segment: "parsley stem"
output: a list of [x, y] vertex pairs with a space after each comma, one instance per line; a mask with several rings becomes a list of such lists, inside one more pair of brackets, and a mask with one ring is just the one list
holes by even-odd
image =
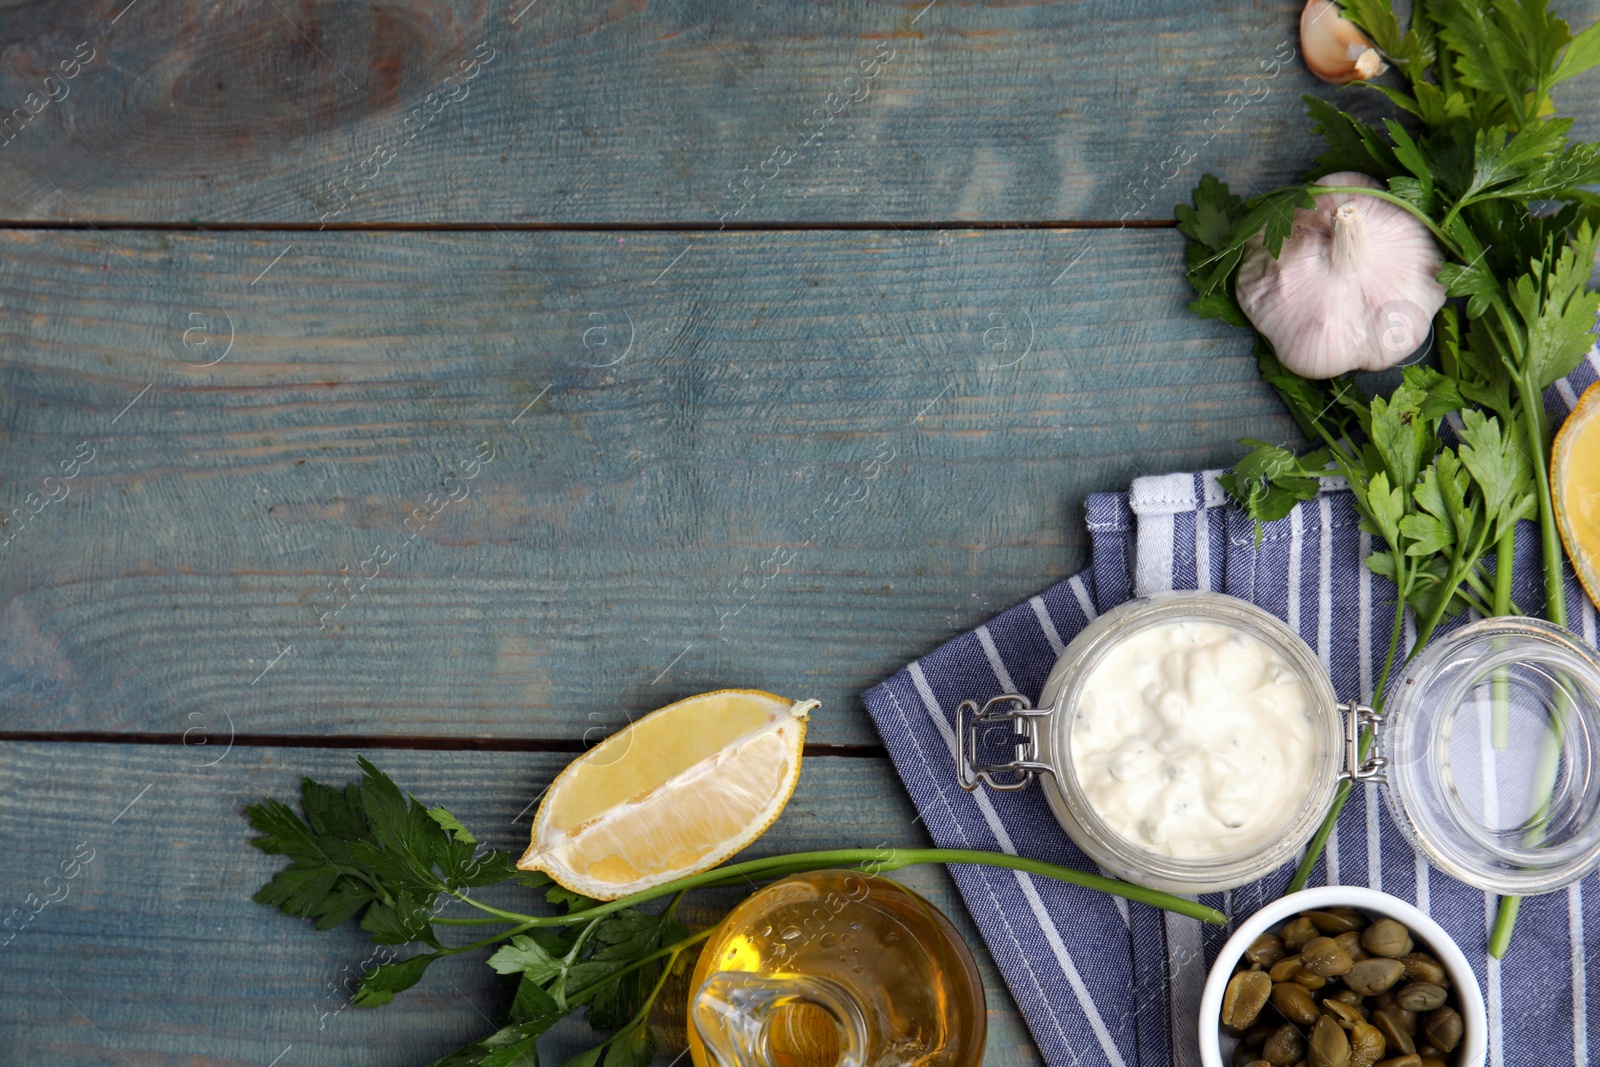
[[[582, 929], [574, 939], [572, 946], [564, 958], [563, 962], [569, 968], [576, 961], [583, 946], [589, 937], [598, 927], [598, 923], [590, 922]], [[668, 908], [669, 913], [676, 903]]]
[[[667, 964], [662, 969], [635, 1015], [597, 1047], [595, 1051], [605, 1048], [645, 1023], [649, 1012], [674, 967], [677, 957], [684, 947], [709, 935], [714, 927], [709, 928], [687, 941], [676, 944], [635, 963], [639, 965], [662, 955], [670, 955]], [[638, 966], [631, 966], [621, 971], [613, 972], [608, 981], [628, 971], [635, 970]]]
[[447, 892], [461, 901], [497, 917], [502, 920], [514, 923], [529, 923], [542, 926], [565, 925], [570, 917], [536, 917], [508, 911], [485, 904], [467, 895], [446, 887]]
[[[1484, 616], [1496, 616], [1520, 614], [1510, 595], [1509, 585], [1505, 592], [1503, 607], [1499, 590], [1490, 583], [1499, 581], [1499, 574], [1488, 575], [1481, 559], [1476, 566], [1467, 572], [1464, 580], [1475, 595], [1468, 599], [1468, 604]], [[1497, 567], [1500, 561], [1499, 553], [1501, 545], [1496, 543]], [[1505, 566], [1511, 566], [1508, 558]]]
[[[1455, 73], [1452, 61], [1440, 53], [1436, 57], [1434, 66], [1438, 76], [1440, 89], [1447, 98], [1455, 91]], [[1430, 27], [1429, 37], [1436, 41], [1441, 23], [1432, 17], [1429, 5], [1419, 4], [1414, 7], [1413, 28], [1418, 20], [1426, 21]], [[1425, 72], [1420, 70], [1413, 83], [1420, 83]]]
[[523, 923], [490, 937], [465, 945], [450, 947], [437, 951], [434, 955], [440, 956], [463, 953], [492, 945], [521, 933], [530, 928], [529, 924]]
[[598, 987], [613, 981], [620, 977], [638, 970], [665, 956], [674, 956], [709, 937], [718, 924], [712, 924], [674, 943], [639, 958], [626, 966], [614, 971], [608, 971], [604, 977], [565, 995], [569, 1003], [577, 1003]]
[[1548, 439], [1549, 435], [1542, 393], [1532, 378], [1531, 371], [1523, 370], [1517, 378], [1522, 403], [1523, 421], [1536, 484], [1541, 544], [1544, 559], [1546, 603], [1545, 618], [1553, 623], [1564, 628], [1567, 624], [1564, 577], [1564, 556], [1554, 515], [1549, 476]]

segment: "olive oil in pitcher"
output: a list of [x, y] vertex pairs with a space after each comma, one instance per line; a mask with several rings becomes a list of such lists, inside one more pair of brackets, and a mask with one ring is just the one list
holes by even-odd
[[847, 871], [822, 871], [792, 876], [755, 893], [730, 913], [708, 939], [692, 977], [688, 1032], [694, 1067], [973, 1067], [981, 1061], [986, 1029], [986, 1006], [981, 981], [968, 948], [947, 918], [921, 897], [888, 878]]

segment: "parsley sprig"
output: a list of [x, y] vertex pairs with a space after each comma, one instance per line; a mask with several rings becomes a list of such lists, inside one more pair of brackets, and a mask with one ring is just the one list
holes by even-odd
[[[1233, 295], [1233, 279], [1245, 247], [1258, 236], [1274, 256], [1292, 233], [1295, 211], [1332, 192], [1374, 196], [1406, 209], [1428, 226], [1449, 259], [1439, 277], [1451, 299], [1435, 322], [1438, 370], [1409, 367], [1391, 397], [1367, 397], [1349, 377], [1313, 382], [1285, 370], [1259, 334], [1256, 349], [1262, 372], [1317, 450], [1305, 455], [1258, 441], [1224, 481], [1232, 496], [1260, 522], [1281, 518], [1296, 502], [1314, 497], [1325, 474], [1343, 474], [1376, 548], [1366, 565], [1396, 585], [1392, 640], [1373, 700], [1378, 705], [1404, 639], [1404, 612], [1411, 607], [1418, 619], [1414, 655], [1443, 619], [1470, 608], [1486, 615], [1511, 614], [1511, 553], [1517, 521], [1536, 519], [1544, 558], [1544, 615], [1566, 625], [1563, 560], [1547, 478], [1551, 430], [1543, 390], [1573, 370], [1591, 345], [1600, 298], [1588, 285], [1600, 240], [1600, 197], [1585, 187], [1600, 183], [1600, 144], [1573, 138], [1574, 120], [1556, 116], [1550, 92], [1559, 84], [1600, 64], [1600, 24], [1575, 35], [1544, 0], [1419, 0], [1404, 32], [1389, 0], [1340, 0], [1345, 17], [1364, 30], [1396, 70], [1402, 84], [1357, 83], [1394, 104], [1397, 115], [1373, 126], [1324, 99], [1306, 97], [1309, 118], [1328, 146], [1304, 182], [1244, 200], [1208, 174], [1176, 215], [1189, 242], [1188, 264], [1196, 314], [1249, 326]], [[1346, 783], [1290, 884], [1302, 888], [1348, 795]], [[1498, 957], [1507, 947], [1519, 902], [1505, 897], [1489, 946]], [[1381, 189], [1313, 185], [1321, 175], [1353, 169], [1384, 183]], [[1497, 707], [1496, 739], [1504, 745], [1504, 710]]]
[[[364, 757], [358, 759], [363, 779], [341, 789], [303, 779], [299, 811], [274, 798], [246, 807], [255, 847], [290, 859], [253, 897], [326, 931], [355, 920], [377, 945], [415, 950], [366, 971], [351, 1002], [377, 1008], [422, 980], [429, 966], [440, 958], [493, 948], [486, 963], [516, 985], [503, 1027], [435, 1063], [435, 1067], [538, 1067], [537, 1041], [556, 1021], [583, 1009], [593, 1029], [608, 1035], [562, 1067], [644, 1067], [655, 1049], [647, 1018], [668, 977], [686, 963], [713, 928], [691, 929], [676, 916], [684, 894], [697, 889], [752, 885], [806, 871], [837, 868], [883, 873], [922, 863], [982, 864], [1027, 872], [1118, 895], [1215, 924], [1226, 924], [1223, 913], [1181, 897], [1019, 856], [958, 849], [838, 849], [788, 854], [726, 865], [611, 902], [593, 900], [554, 884], [545, 874], [517, 871], [511, 854], [487, 848], [447, 809], [422, 805]], [[506, 881], [532, 891], [550, 907], [540, 914], [527, 914], [486, 903], [474, 890]], [[499, 928], [489, 936], [458, 943], [459, 931], [488, 926]], [[642, 906], [666, 901], [652, 911]]]

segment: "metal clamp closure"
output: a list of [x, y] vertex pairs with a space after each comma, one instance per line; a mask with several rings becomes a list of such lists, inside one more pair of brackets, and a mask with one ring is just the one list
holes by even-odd
[[[958, 750], [958, 780], [963, 789], [973, 792], [981, 782], [996, 791], [1015, 791], [1026, 787], [1038, 772], [1053, 773], [1051, 765], [1038, 761], [1038, 720], [1051, 714], [1051, 709], [1034, 709], [1027, 697], [1017, 694], [1003, 694], [987, 700], [980, 709], [974, 700], [961, 701], [956, 710], [956, 727]], [[979, 734], [985, 728], [1000, 724], [1012, 726], [1013, 761], [1005, 764], [983, 764], [978, 762]], [[1014, 775], [1008, 779], [996, 780], [995, 774]]]
[[1372, 782], [1387, 784], [1384, 769], [1389, 762], [1385, 757], [1374, 755], [1362, 758], [1362, 732], [1369, 729], [1374, 740], [1382, 722], [1381, 716], [1371, 707], [1354, 701], [1339, 704], [1338, 708], [1345, 720], [1345, 752], [1342, 770], [1338, 779], [1359, 783]]

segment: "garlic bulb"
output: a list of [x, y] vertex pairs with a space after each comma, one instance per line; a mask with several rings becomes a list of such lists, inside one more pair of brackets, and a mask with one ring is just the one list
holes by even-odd
[[1329, 0], [1309, 0], [1302, 13], [1300, 30], [1302, 51], [1307, 67], [1322, 80], [1334, 84], [1343, 84], [1357, 80], [1368, 80], [1382, 74], [1387, 68], [1373, 44], [1357, 26], [1343, 18], [1337, 5]]
[[[1328, 378], [1354, 370], [1380, 370], [1404, 360], [1427, 341], [1433, 318], [1445, 301], [1445, 289], [1436, 279], [1444, 260], [1428, 228], [1407, 210], [1372, 196], [1332, 192], [1317, 197], [1314, 209], [1296, 209], [1292, 232], [1275, 260], [1258, 235], [1244, 250], [1235, 285], [1235, 298], [1248, 318], [1271, 343], [1279, 359], [1289, 369], [1307, 378]], [[1382, 188], [1375, 180], [1355, 172], [1338, 172], [1317, 180], [1319, 185]]]

